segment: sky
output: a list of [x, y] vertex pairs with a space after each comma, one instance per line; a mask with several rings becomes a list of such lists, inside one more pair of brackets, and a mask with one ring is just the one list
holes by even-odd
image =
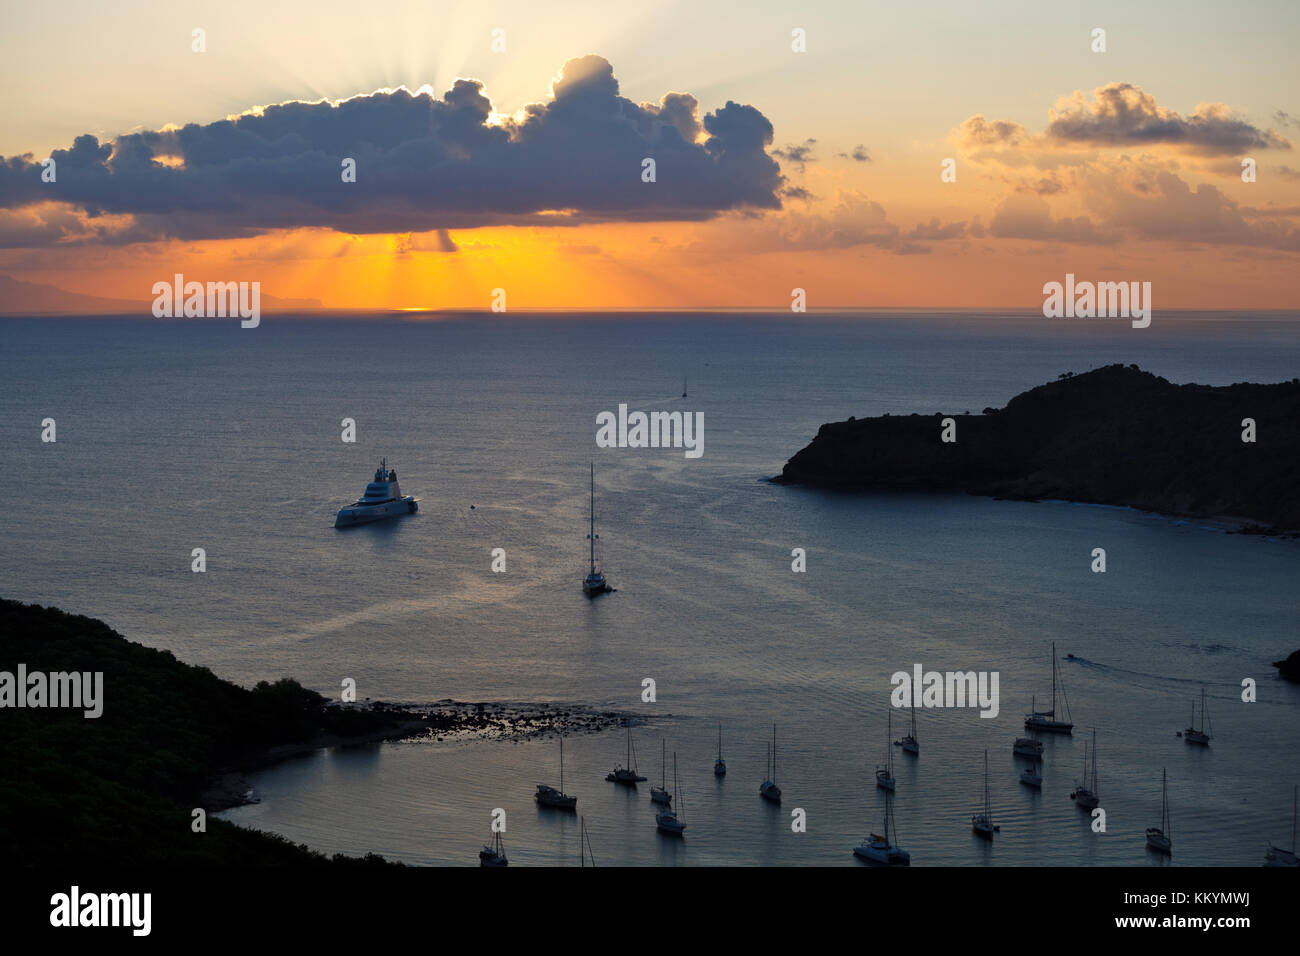
[[[6, 0], [0, 64], [0, 274], [89, 294], [146, 301], [156, 280], [259, 281], [264, 293], [354, 309], [486, 309], [501, 288], [511, 309], [789, 309], [793, 288], [804, 288], [809, 308], [1041, 308], [1044, 283], [1064, 279], [1151, 281], [1155, 308], [1294, 308], [1300, 250], [1300, 4], [1124, 3], [546, 3], [136, 2], [19, 4]], [[355, 160], [355, 182], [343, 182], [343, 160]], [[43, 161], [53, 158], [54, 182], [42, 181]], [[1243, 181], [1243, 160], [1253, 160], [1254, 182]], [[644, 160], [655, 160], [654, 182], [645, 181]]]

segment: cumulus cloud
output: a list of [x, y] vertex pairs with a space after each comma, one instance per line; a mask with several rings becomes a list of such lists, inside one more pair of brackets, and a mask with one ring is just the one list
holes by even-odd
[[[574, 225], [582, 222], [704, 220], [726, 211], [778, 209], [786, 178], [767, 150], [773, 139], [773, 126], [755, 107], [731, 102], [701, 117], [693, 95], [671, 91], [658, 102], [637, 104], [622, 96], [610, 63], [597, 55], [569, 60], [552, 84], [550, 100], [527, 105], [515, 118], [496, 115], [480, 81], [460, 79], [439, 98], [430, 91], [382, 91], [337, 102], [286, 102], [208, 124], [126, 134], [106, 143], [86, 134], [51, 155], [57, 164], [57, 182], [42, 184], [40, 163], [31, 156], [0, 158], [0, 211], [10, 211], [0, 241], [11, 243], [23, 231], [13, 212], [43, 202], [65, 203], [82, 223], [104, 216], [128, 217], [132, 225], [112, 231], [81, 227], [60, 232], [55, 218], [46, 217], [24, 242], [135, 241], [172, 237], [187, 239], [242, 237], [282, 228], [323, 227], [350, 233], [419, 232], [505, 224]], [[340, 175], [343, 158], [356, 160], [356, 183], [343, 183]], [[644, 157], [656, 160], [656, 182], [641, 182]]]
[[798, 167], [802, 173], [806, 164], [814, 161], [813, 152], [816, 142], [815, 138], [808, 138], [802, 144], [789, 146], [772, 150], [772, 154], [785, 160]]

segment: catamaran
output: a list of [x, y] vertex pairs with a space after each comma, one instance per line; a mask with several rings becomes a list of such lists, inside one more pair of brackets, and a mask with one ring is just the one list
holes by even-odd
[[896, 746], [901, 746], [904, 752], [919, 755], [919, 744], [917, 738], [915, 699], [920, 690], [912, 685], [910, 693], [911, 724], [909, 734], [900, 740], [895, 742]]
[[589, 572], [583, 582], [583, 593], [590, 598], [612, 591], [603, 573], [597, 570], [594, 557], [594, 544], [598, 537], [594, 530], [594, 462], [591, 466], [590, 487], [590, 520], [588, 537], [590, 550]]
[[576, 797], [567, 795], [563, 791], [564, 760], [563, 755], [563, 737], [560, 737], [560, 788], [556, 789], [548, 785], [538, 784], [535, 799], [538, 804], [542, 806], [566, 810], [574, 810], [576, 806]]
[[505, 853], [500, 832], [495, 832], [493, 842], [484, 845], [479, 853], [480, 867], [500, 868], [508, 866], [508, 860]]
[[1088, 749], [1085, 743], [1084, 760], [1084, 780], [1071, 794], [1071, 798], [1076, 800], [1077, 805], [1082, 809], [1090, 811], [1098, 806], [1100, 801], [1097, 785], [1097, 764], [1095, 727], [1093, 733], [1091, 774], [1089, 779], [1088, 766]]
[[1157, 827], [1151, 827], [1146, 830], [1146, 846], [1158, 852], [1170, 856], [1172, 852], [1171, 825], [1167, 795], [1167, 775], [1166, 770], [1162, 768], [1162, 812], [1161, 825]]
[[644, 782], [646, 778], [637, 774], [635, 764], [634, 751], [631, 740], [629, 723], [627, 735], [627, 755], [628, 767], [617, 766], [606, 776], [605, 780], [626, 785], [634, 786], [639, 782]]
[[885, 792], [885, 813], [883, 829], [883, 835], [872, 833], [853, 849], [854, 856], [871, 863], [888, 866], [910, 866], [910, 854], [890, 840], [890, 834], [897, 841], [896, 828], [892, 806], [893, 794], [889, 791]]
[[773, 727], [773, 737], [770, 749], [770, 759], [769, 774], [760, 787], [760, 795], [764, 799], [777, 804], [781, 803], [781, 791], [775, 782], [776, 776], [776, 726], [774, 722]]
[[1293, 787], [1293, 819], [1292, 848], [1289, 850], [1271, 845], [1266, 849], [1264, 866], [1275, 867], [1287, 867], [1294, 868], [1300, 866], [1300, 859], [1297, 858], [1296, 845], [1297, 793], [1300, 793], [1300, 787]]
[[675, 811], [667, 807], [656, 814], [656, 826], [659, 831], [674, 836], [683, 836], [686, 825], [680, 818], [684, 813], [684, 800], [681, 795], [677, 774], [677, 762], [676, 753], [674, 753], [674, 789], [678, 794], [678, 805]]
[[346, 527], [418, 512], [418, 504], [414, 496], [402, 496], [395, 469], [387, 468], [386, 457], [375, 473], [372, 481], [368, 483], [362, 497], [352, 504], [339, 510], [336, 515], [335, 528]]
[[886, 763], [882, 766], [877, 765], [876, 774], [876, 782], [878, 787], [890, 791], [895, 790], [896, 781], [893, 774], [892, 751], [890, 744], [892, 736], [892, 711], [887, 711]]
[[719, 723], [718, 734], [718, 753], [714, 767], [714, 775], [720, 777], [726, 775], [727, 770], [725, 762], [722, 756], [721, 743], [721, 726]]
[[1071, 734], [1073, 725], [1069, 720], [1068, 700], [1065, 696], [1063, 684], [1060, 685], [1061, 694], [1067, 720], [1056, 720], [1057, 691], [1059, 682], [1057, 661], [1054, 641], [1052, 647], [1052, 708], [1047, 711], [1037, 712], [1035, 702], [1031, 702], [1031, 712], [1027, 714], [1024, 724], [1026, 729], [1050, 733]]
[[1205, 700], [1205, 691], [1202, 687], [1201, 696], [1201, 726], [1196, 728], [1196, 711], [1195, 700], [1193, 700], [1191, 725], [1183, 733], [1184, 740], [1190, 744], [1207, 746], [1212, 738], [1211, 733], [1212, 727], [1207, 726], [1208, 719]]
[[973, 831], [979, 836], [990, 839], [998, 828], [993, 825], [991, 813], [991, 802], [988, 779], [988, 753], [987, 748], [985, 752], [984, 783], [984, 805], [983, 812], [972, 816], [971, 823]]
[[666, 754], [665, 750], [666, 744], [661, 737], [661, 787], [651, 787], [650, 796], [652, 802], [666, 806], [671, 804], [673, 798], [671, 792], [667, 791], [666, 786]]

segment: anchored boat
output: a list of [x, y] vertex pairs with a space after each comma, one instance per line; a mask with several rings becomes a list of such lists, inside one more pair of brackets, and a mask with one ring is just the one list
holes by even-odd
[[870, 863], [887, 866], [910, 866], [910, 854], [889, 839], [892, 833], [893, 841], [897, 840], [892, 803], [893, 795], [891, 791], [885, 791], [885, 815], [883, 828], [883, 834], [872, 833], [852, 850], [855, 856]]
[[1031, 702], [1031, 712], [1026, 715], [1024, 725], [1026, 729], [1050, 733], [1071, 734], [1073, 725], [1069, 720], [1068, 700], [1065, 696], [1062, 683], [1061, 688], [1062, 699], [1065, 707], [1066, 720], [1056, 720], [1057, 691], [1059, 682], [1057, 661], [1054, 642], [1052, 648], [1052, 709], [1040, 712], [1035, 709], [1035, 704]]
[[1171, 825], [1167, 795], [1167, 779], [1166, 770], [1162, 768], [1162, 817], [1160, 826], [1148, 828], [1146, 832], [1146, 845], [1157, 852], [1170, 856], [1172, 852]]
[[594, 543], [597, 538], [594, 528], [594, 462], [591, 467], [590, 504], [590, 521], [588, 538], [590, 545], [590, 557], [589, 572], [583, 582], [583, 591], [585, 596], [591, 598], [614, 590], [608, 583], [603, 573], [597, 570], [594, 557]]
[[395, 469], [389, 469], [384, 458], [375, 473], [372, 481], [368, 484], [362, 497], [352, 504], [337, 511], [335, 527], [346, 527], [418, 512], [418, 504], [414, 496], [402, 496]]
[[563, 737], [560, 737], [560, 785], [559, 789], [543, 784], [537, 784], [536, 801], [539, 805], [564, 810], [576, 810], [576, 796], [567, 795], [563, 791], [564, 760], [563, 755]]

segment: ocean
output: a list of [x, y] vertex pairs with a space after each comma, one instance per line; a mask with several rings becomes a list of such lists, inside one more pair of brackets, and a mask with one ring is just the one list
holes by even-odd
[[[883, 820], [873, 769], [894, 750], [897, 837], [916, 865], [1258, 865], [1267, 841], [1288, 845], [1300, 747], [1300, 687], [1280, 681], [1270, 663], [1297, 649], [1300, 541], [1230, 534], [1221, 525], [1109, 507], [999, 501], [962, 495], [843, 495], [765, 482], [828, 421], [882, 414], [978, 412], [1066, 372], [1130, 362], [1179, 383], [1275, 382], [1300, 376], [1300, 316], [1271, 313], [1160, 313], [1144, 331], [1119, 322], [1045, 320], [1039, 314], [885, 312], [850, 315], [423, 315], [328, 320], [267, 316], [255, 330], [231, 320], [1, 319], [0, 445], [11, 489], [0, 556], [0, 594], [100, 618], [125, 635], [245, 685], [289, 675], [331, 697], [351, 677], [359, 697], [420, 704], [443, 700], [568, 704], [633, 713], [639, 771], [658, 783], [661, 745], [677, 756], [686, 838], [657, 834], [646, 783], [633, 792], [603, 780], [626, 750], [623, 729], [566, 739], [565, 790], [577, 796], [598, 864], [856, 865], [850, 850]], [[559, 783], [556, 739], [396, 743], [320, 752], [253, 775], [260, 802], [222, 815], [329, 852], [378, 853], [410, 863], [475, 865], [495, 808], [505, 809], [511, 865], [578, 864], [578, 818], [537, 809], [534, 783]], [[990, 720], [973, 708], [921, 709], [919, 758], [885, 746], [892, 673], [924, 670], [998, 672], [1001, 710]], [[704, 455], [693, 460], [680, 449], [596, 448], [596, 415], [630, 409], [703, 412]], [[1050, 696], [1054, 641], [1076, 734], [1046, 739], [1042, 793], [1021, 786], [1010, 749], [1032, 700]], [[421, 504], [417, 516], [339, 531], [333, 513], [359, 496], [382, 457]], [[598, 557], [617, 593], [584, 599], [589, 465], [595, 463]], [[1105, 833], [1069, 798], [1095, 727]], [[1160, 821], [1161, 769], [1168, 771], [1174, 852], [1171, 862], [1146, 853], [1143, 832]], [[1203, 750], [1177, 738], [1204, 687], [1215, 740]], [[777, 724], [781, 808], [758, 798], [773, 723]], [[971, 833], [970, 816], [982, 808], [986, 748], [996, 837], [989, 844]], [[729, 775], [712, 776], [719, 724]], [[1094, 547], [1107, 550], [1107, 573], [1090, 571]], [[806, 549], [806, 573], [791, 572], [793, 548]], [[192, 549], [205, 549], [207, 572], [191, 572]], [[56, 420], [57, 442], [41, 442], [43, 419]], [[343, 418], [356, 420], [356, 443], [341, 441]], [[505, 549], [506, 573], [490, 571], [494, 548]], [[1257, 702], [1242, 702], [1243, 680], [1258, 682]], [[906, 711], [893, 715], [893, 737], [906, 733]], [[649, 677], [658, 700], [641, 701]]]

